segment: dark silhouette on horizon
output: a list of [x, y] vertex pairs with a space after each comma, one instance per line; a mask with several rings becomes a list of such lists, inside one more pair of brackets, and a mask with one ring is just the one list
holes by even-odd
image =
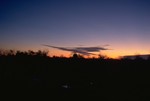
[[133, 60], [124, 58], [119, 60], [106, 58], [100, 55], [100, 58], [92, 59], [86, 59], [82, 57], [77, 54], [73, 54], [73, 56], [69, 58], [61, 57], [51, 57], [47, 56], [48, 52], [46, 51], [41, 51], [35, 52], [30, 50], [27, 52], [8, 50], [10, 51], [0, 51], [0, 61], [1, 83], [2, 87], [8, 92], [13, 91], [10, 93], [15, 93], [16, 89], [20, 89], [19, 93], [20, 91], [24, 92], [28, 89], [26, 96], [31, 93], [32, 94], [36, 94], [37, 99], [41, 94], [47, 95], [50, 98], [54, 97], [60, 100], [71, 99], [69, 100], [90, 99], [90, 100], [97, 99], [107, 101], [113, 100], [120, 101], [127, 101], [125, 100], [131, 101], [135, 100], [144, 101], [149, 99], [150, 92], [150, 57], [146, 60], [141, 58], [137, 58]]

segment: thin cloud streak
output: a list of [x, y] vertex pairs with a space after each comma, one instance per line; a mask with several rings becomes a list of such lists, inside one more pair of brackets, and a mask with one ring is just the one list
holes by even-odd
[[102, 47], [72, 47], [68, 48], [64, 47], [60, 47], [49, 45], [42, 44], [44, 45], [42, 46], [46, 46], [49, 47], [54, 48], [65, 51], [68, 51], [81, 54], [84, 55], [97, 55], [90, 52], [100, 52], [102, 50], [109, 50], [109, 49]]

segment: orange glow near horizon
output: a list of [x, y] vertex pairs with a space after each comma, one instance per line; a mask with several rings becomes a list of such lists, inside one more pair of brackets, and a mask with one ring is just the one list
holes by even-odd
[[[90, 57], [98, 57], [99, 53], [100, 54], [107, 56], [107, 57], [117, 59], [123, 56], [127, 55], [131, 55], [144, 54], [150, 54], [144, 51], [142, 51], [137, 53], [133, 51], [109, 51], [105, 52], [107, 51], [103, 52], [97, 53], [97, 55], [85, 56], [83, 56], [87, 58]], [[56, 56], [71, 57], [72, 55], [72, 53], [70, 52], [58, 50], [57, 49], [55, 50], [54, 48], [53, 52], [51, 49], [49, 52], [49, 56]]]
[[[110, 45], [112, 46], [109, 46], [105, 47], [112, 50], [103, 50], [99, 52], [93, 53], [98, 55], [96, 56], [97, 55], [85, 56], [86, 57], [96, 57], [100, 54], [104, 55], [110, 58], [118, 58], [122, 56], [129, 55], [135, 55], [146, 54], [150, 54], [150, 51], [147, 50], [149, 50], [147, 46], [146, 48], [146, 44], [144, 47], [144, 45], [136, 44], [129, 44], [129, 45], [120, 43], [121, 44]], [[13, 48], [10, 47], [9, 49], [15, 50], [26, 51], [31, 50], [36, 51], [40, 50], [43, 51], [47, 50], [45, 51], [49, 51], [48, 55], [51, 57], [54, 56], [60, 56], [67, 57], [71, 57], [73, 53], [72, 52], [64, 51], [57, 49], [46, 47], [44, 47], [41, 45], [34, 46], [36, 45], [28, 47], [21, 46], [17, 46]], [[93, 46], [95, 45], [91, 45], [89, 46]], [[8, 48], [5, 49], [8, 50]]]
[[[98, 53], [94, 53], [98, 55], [84, 56], [87, 57], [96, 57], [100, 54], [107, 56], [107, 57], [116, 59], [126, 55], [135, 55], [146, 54], [150, 54], [146, 51], [142, 50], [138, 51], [130, 50], [127, 51], [127, 50], [118, 51], [120, 50], [116, 51], [112, 50], [108, 50], [106, 51], [102, 51]], [[70, 52], [60, 50], [54, 49], [50, 50], [49, 51], [49, 56], [56, 56], [71, 57], [72, 55], [72, 53]]]

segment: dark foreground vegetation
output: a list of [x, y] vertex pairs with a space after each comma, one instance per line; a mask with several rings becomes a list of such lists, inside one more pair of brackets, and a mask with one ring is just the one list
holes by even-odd
[[17, 97], [21, 95], [26, 96], [24, 97], [30, 96], [38, 98], [42, 95], [46, 96], [50, 99], [52, 98], [61, 100], [65, 100], [67, 99], [71, 101], [86, 100], [91, 100], [91, 101], [95, 99], [101, 101], [109, 101], [113, 100], [118, 101], [150, 101], [150, 59], [144, 60], [140, 58], [136, 58], [135, 60], [123, 59], [118, 60], [110, 59], [87, 59], [81, 58], [76, 55], [70, 58], [56, 57], [48, 57], [46, 52], [39, 51], [37, 52], [30, 51], [28, 52], [19, 52], [21, 51], [16, 52], [10, 51], [6, 53], [1, 51], [0, 55], [0, 62], [1, 88], [2, 94], [8, 95], [17, 94], [12, 97]]

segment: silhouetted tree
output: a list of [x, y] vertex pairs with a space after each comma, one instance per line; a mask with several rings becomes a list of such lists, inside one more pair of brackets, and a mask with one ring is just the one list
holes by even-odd
[[32, 56], [37, 54], [33, 51], [31, 50], [28, 50], [28, 55], [31, 55]]
[[48, 55], [48, 51], [44, 51], [38, 50], [38, 52], [36, 52], [36, 55], [39, 56], [47, 56]]
[[83, 58], [84, 58], [82, 55], [75, 53], [72, 55], [72, 58], [76, 59]]
[[107, 59], [109, 58], [105, 55], [99, 54], [98, 57], [100, 59]]
[[76, 53], [74, 53], [72, 58], [77, 59], [78, 58], [78, 54]]
[[27, 52], [17, 51], [16, 54], [16, 56], [27, 56], [29, 54]]

